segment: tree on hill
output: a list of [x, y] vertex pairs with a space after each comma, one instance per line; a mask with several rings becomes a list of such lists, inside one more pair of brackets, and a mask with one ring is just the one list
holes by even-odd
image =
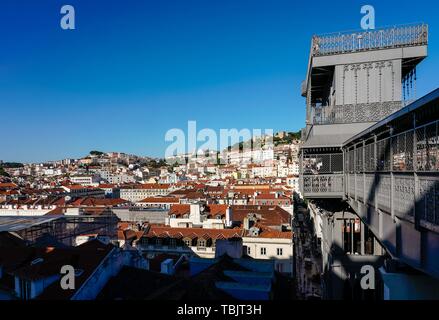
[[105, 153], [98, 151], [94, 150], [90, 152], [90, 155], [96, 156], [100, 156], [104, 154]]
[[0, 176], [6, 177], [10, 177], [10, 175], [5, 171], [3, 167], [0, 167]]
[[13, 162], [5, 162], [0, 165], [4, 168], [22, 168], [25, 166], [21, 163]]

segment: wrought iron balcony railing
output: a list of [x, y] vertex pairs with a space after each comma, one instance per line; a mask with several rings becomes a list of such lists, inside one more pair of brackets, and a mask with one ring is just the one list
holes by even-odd
[[339, 197], [343, 196], [344, 192], [343, 183], [343, 174], [327, 174], [325, 175], [304, 175], [303, 178], [303, 188], [302, 188], [304, 196], [310, 198], [320, 198]]
[[353, 104], [329, 106], [316, 106], [311, 108], [312, 123], [317, 125], [326, 124], [358, 123], [371, 122], [377, 122], [397, 111], [402, 108], [402, 102], [398, 101], [390, 101], [388, 102], [381, 102], [357, 104]]
[[428, 45], [428, 25], [424, 24], [415, 24], [417, 25], [398, 26], [387, 28], [368, 31], [364, 31], [349, 33], [337, 33], [313, 37], [313, 48], [312, 50], [313, 56], [321, 56], [357, 52], [375, 50], [422, 45]]

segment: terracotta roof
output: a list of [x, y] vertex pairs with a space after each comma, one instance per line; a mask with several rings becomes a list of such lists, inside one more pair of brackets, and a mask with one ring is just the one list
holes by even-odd
[[[204, 207], [208, 218], [212, 218], [216, 217], [220, 214], [224, 218], [226, 214], [226, 210], [227, 210], [229, 206], [228, 205], [220, 204], [211, 204]], [[176, 204], [171, 206], [169, 213], [169, 215], [174, 215], [178, 218], [186, 214], [190, 214], [190, 205], [188, 204]]]
[[172, 197], [148, 197], [150, 198], [146, 198], [140, 201], [140, 203], [179, 203], [180, 200], [178, 198]]
[[111, 207], [126, 203], [129, 202], [121, 198], [115, 199], [99, 199], [91, 197], [86, 197], [84, 198], [80, 198], [71, 203], [70, 205], [75, 206], [87, 206], [91, 207], [96, 206], [104, 206]]
[[0, 183], [0, 189], [14, 189], [19, 187], [14, 183]]
[[247, 205], [241, 206], [232, 206], [233, 216], [233, 221], [238, 221], [242, 223], [245, 217], [246, 217], [250, 214], [255, 214], [261, 217], [257, 220], [260, 225], [268, 227], [273, 226], [280, 226], [286, 224], [290, 224], [291, 220], [291, 215], [285, 210], [278, 206], [269, 206]]
[[97, 187], [104, 189], [114, 188], [117, 186], [114, 184], [101, 184]]
[[197, 238], [212, 239], [223, 239], [238, 238], [242, 237], [243, 233], [243, 229], [216, 229], [194, 228], [175, 228], [163, 226], [150, 225], [149, 230], [145, 234], [146, 237], [159, 237], [166, 238], [164, 237], [174, 238], [181, 235], [183, 239], [184, 238], [189, 238], [193, 239]]
[[260, 195], [256, 196], [256, 199], [261, 200], [259, 199], [263, 199], [276, 200], [274, 199], [283, 200], [291, 200], [291, 199], [283, 195], [280, 195], [276, 197], [276, 194], [266, 193], [262, 194], [258, 194]]
[[162, 184], [148, 183], [150, 184], [145, 184], [127, 185], [121, 186], [121, 189], [169, 189], [171, 185], [169, 184]]

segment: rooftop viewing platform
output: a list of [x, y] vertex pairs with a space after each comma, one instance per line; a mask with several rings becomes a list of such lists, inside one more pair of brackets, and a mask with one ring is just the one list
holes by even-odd
[[390, 27], [368, 31], [348, 32], [342, 32], [330, 34], [314, 36], [312, 42], [312, 56], [321, 56], [341, 54], [386, 49], [425, 45], [428, 45], [428, 25], [421, 23], [419, 24], [398, 26]]

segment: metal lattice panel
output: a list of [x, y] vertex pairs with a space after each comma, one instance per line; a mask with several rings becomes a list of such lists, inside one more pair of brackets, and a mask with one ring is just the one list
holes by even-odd
[[364, 182], [363, 175], [361, 174], [357, 174], [356, 179], [356, 194], [358, 199], [363, 200], [364, 200]]
[[305, 175], [318, 174], [339, 173], [343, 172], [343, 153], [338, 153], [336, 154], [318, 154], [304, 155], [303, 160], [303, 171]]
[[407, 215], [412, 217], [414, 212], [415, 196], [415, 182], [412, 176], [396, 176], [394, 184], [394, 198], [395, 212], [403, 217]]
[[349, 188], [348, 190], [349, 194], [350, 197], [354, 198], [355, 194], [355, 176], [352, 174], [348, 174], [348, 178]]
[[355, 172], [363, 172], [363, 147], [359, 147], [355, 149], [355, 164], [356, 162], [355, 168]]
[[426, 153], [427, 158], [426, 165], [426, 170], [431, 171], [436, 171], [439, 169], [438, 158], [438, 146], [439, 148], [437, 129], [437, 123], [433, 123], [435, 124], [428, 125], [425, 129]]
[[390, 171], [390, 139], [386, 138], [377, 142], [377, 161], [376, 168], [377, 166], [377, 171]]
[[381, 209], [390, 213], [391, 207], [391, 180], [390, 175], [386, 174], [381, 174], [379, 178], [376, 180], [378, 181], [377, 185], [377, 189], [378, 207]]
[[375, 165], [376, 162], [375, 157], [375, 145], [376, 144], [372, 143], [365, 146], [365, 171], [368, 172], [373, 172], [376, 170]]
[[334, 124], [353, 123], [372, 122], [376, 122], [381, 120], [400, 109], [403, 105], [401, 101], [388, 101], [384, 102], [365, 103], [357, 104], [352, 104], [328, 106], [312, 106], [312, 124]]
[[303, 190], [305, 194], [316, 194], [335, 193], [339, 193], [343, 192], [343, 175], [317, 175], [315, 176], [304, 176], [304, 190]]
[[420, 171], [425, 171], [427, 167], [427, 159], [426, 148], [425, 131], [425, 127], [420, 128], [416, 129], [416, 152], [417, 170]]
[[437, 208], [439, 205], [437, 191], [438, 193], [439, 185], [438, 187], [439, 181], [434, 178], [421, 177], [419, 183], [420, 181], [420, 195], [421, 193], [420, 205], [416, 208], [420, 208], [421, 212], [420, 213], [421, 218], [427, 221], [427, 222], [435, 224], [439, 222], [439, 218], [436, 213], [437, 213]]
[[366, 174], [365, 177], [365, 187], [367, 199], [366, 197], [365, 202], [369, 203], [370, 205], [374, 205], [374, 202], [376, 195], [374, 191], [376, 191], [375, 184], [374, 186], [375, 180], [375, 175], [371, 174]]

